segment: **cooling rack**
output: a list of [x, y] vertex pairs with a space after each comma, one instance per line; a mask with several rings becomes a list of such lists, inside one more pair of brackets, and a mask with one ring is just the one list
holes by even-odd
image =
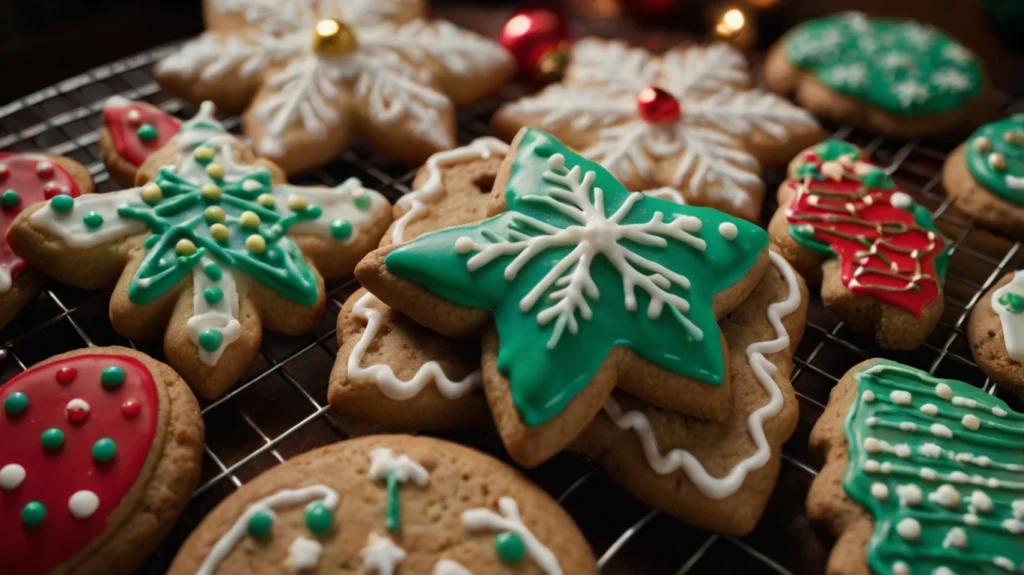
[[[861, 145], [876, 164], [884, 166], [905, 189], [932, 211], [952, 244], [944, 317], [925, 345], [911, 352], [880, 351], [870, 338], [855, 334], [823, 308], [817, 295], [812, 295], [806, 333], [796, 352], [792, 380], [800, 402], [800, 424], [785, 448], [778, 486], [757, 530], [741, 539], [697, 530], [635, 501], [585, 458], [567, 453], [524, 473], [558, 500], [582, 528], [605, 574], [718, 573], [822, 573], [828, 552], [806, 521], [803, 500], [820, 464], [807, 450], [808, 433], [827, 402], [829, 390], [851, 365], [869, 357], [884, 356], [983, 387], [1019, 408], [1020, 403], [1004, 395], [976, 369], [963, 331], [966, 319], [981, 295], [1005, 272], [1022, 267], [1020, 245], [973, 228], [951, 206], [941, 186], [941, 161], [960, 141], [953, 139], [897, 142], [842, 127], [834, 129], [834, 136]], [[257, 361], [234, 389], [218, 400], [201, 403], [207, 429], [202, 478], [188, 506], [164, 544], [138, 571], [146, 574], [164, 572], [187, 535], [218, 502], [247, 481], [280, 462], [317, 446], [381, 430], [337, 415], [326, 404], [327, 380], [336, 355], [335, 324], [342, 303], [357, 285], [352, 280], [329, 284], [327, 315], [314, 334], [290, 338], [267, 331]], [[41, 151], [70, 157], [88, 167], [100, 193], [117, 189], [99, 159], [97, 137], [105, 98], [115, 95], [148, 101], [184, 118], [193, 113], [189, 105], [162, 92], [149, 71], [152, 64], [175, 48], [171, 44], [91, 70], [0, 108], [0, 150]], [[76, 290], [51, 282], [0, 335], [0, 346], [8, 355], [0, 364], [0, 382], [52, 355], [90, 345], [127, 345], [162, 359], [161, 343], [128, 341], [114, 333], [108, 318], [109, 293]], [[357, 144], [328, 165], [294, 180], [298, 183], [332, 185], [353, 175], [394, 201], [407, 191], [418, 167], [392, 162]], [[488, 133], [489, 118], [499, 104], [522, 90], [511, 86], [492, 100], [459, 114], [460, 143]], [[445, 435], [506, 460], [498, 437], [493, 433]], [[765, 177], [771, 197], [783, 174], [768, 172]], [[224, 125], [237, 132], [238, 117], [227, 117]], [[763, 215], [766, 222], [776, 207], [770, 200]]]

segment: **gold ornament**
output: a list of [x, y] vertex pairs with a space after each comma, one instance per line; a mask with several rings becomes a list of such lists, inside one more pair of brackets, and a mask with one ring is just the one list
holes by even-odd
[[974, 147], [977, 152], [982, 153], [986, 153], [992, 150], [992, 144], [988, 137], [981, 136], [976, 138], [974, 142]]
[[321, 56], [339, 57], [352, 53], [357, 49], [358, 45], [355, 35], [349, 27], [336, 19], [322, 19], [314, 26], [313, 45], [314, 51]]
[[1006, 167], [1006, 160], [1004, 155], [1000, 153], [993, 153], [988, 156], [988, 162], [990, 166], [994, 169], [998, 171], [1004, 170]]
[[749, 11], [738, 5], [727, 5], [713, 15], [712, 22], [712, 35], [716, 39], [730, 43], [742, 50], [751, 47], [755, 41], [757, 36], [756, 26]]

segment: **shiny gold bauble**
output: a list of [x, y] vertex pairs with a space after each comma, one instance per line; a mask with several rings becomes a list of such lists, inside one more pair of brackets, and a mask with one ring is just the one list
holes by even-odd
[[351, 29], [340, 21], [333, 19], [324, 19], [315, 24], [313, 38], [313, 48], [320, 56], [343, 56], [354, 52], [357, 48], [358, 44], [355, 36]]

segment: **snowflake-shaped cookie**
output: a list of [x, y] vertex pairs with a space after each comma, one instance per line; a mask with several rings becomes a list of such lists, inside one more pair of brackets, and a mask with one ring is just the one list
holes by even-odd
[[155, 71], [163, 85], [194, 100], [209, 98], [226, 108], [247, 108], [242, 120], [246, 133], [253, 138], [257, 153], [273, 158], [290, 174], [330, 161], [355, 134], [398, 158], [418, 163], [437, 150], [451, 148], [455, 143], [454, 105], [470, 103], [504, 83], [513, 72], [513, 60], [498, 44], [444, 21], [424, 21], [425, 2], [414, 0], [206, 0], [207, 32], [158, 64]]
[[660, 57], [620, 42], [589, 38], [576, 42], [564, 82], [502, 107], [493, 121], [496, 132], [508, 138], [524, 125], [544, 128], [605, 167], [632, 191], [665, 185], [681, 189], [688, 203], [715, 207], [750, 220], [758, 219], [763, 198], [760, 162], [778, 163], [821, 138], [820, 127], [809, 113], [772, 94], [750, 88], [749, 72], [743, 55], [725, 43], [671, 50]]

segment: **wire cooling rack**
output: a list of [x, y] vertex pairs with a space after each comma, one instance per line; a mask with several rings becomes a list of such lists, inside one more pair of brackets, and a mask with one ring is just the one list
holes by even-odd
[[[972, 228], [951, 206], [941, 187], [941, 164], [958, 139], [893, 142], [841, 127], [833, 135], [861, 145], [877, 165], [886, 166], [897, 182], [932, 211], [952, 243], [944, 317], [926, 344], [911, 352], [880, 351], [870, 337], [855, 334], [822, 307], [819, 297], [812, 296], [805, 336], [795, 355], [796, 367], [792, 378], [800, 403], [800, 425], [785, 449], [777, 489], [757, 530], [742, 539], [697, 530], [637, 502], [582, 457], [566, 453], [525, 474], [557, 499], [575, 519], [592, 546], [604, 573], [822, 573], [828, 552], [807, 523], [803, 501], [820, 464], [807, 450], [808, 433], [827, 402], [829, 390], [848, 368], [867, 357], [886, 356], [930, 371], [938, 376], [959, 378], [998, 393], [973, 362], [963, 329], [975, 302], [1004, 272], [1022, 267], [1024, 257], [1018, 244]], [[201, 483], [169, 538], [138, 572], [163, 573], [187, 534], [227, 495], [271, 466], [312, 448], [380, 429], [336, 415], [325, 402], [328, 378], [337, 350], [334, 330], [340, 306], [357, 285], [351, 280], [329, 285], [327, 313], [317, 332], [305, 337], [288, 337], [266, 332], [258, 360], [234, 389], [216, 401], [201, 403], [207, 431]], [[104, 100], [114, 94], [149, 101], [185, 118], [193, 112], [188, 105], [163, 93], [150, 73], [151, 65], [175, 47], [166, 46], [92, 70], [0, 108], [0, 150], [41, 151], [67, 156], [87, 166], [101, 193], [118, 189], [99, 160], [97, 138]], [[9, 355], [0, 365], [1, 381], [54, 354], [91, 345], [128, 345], [162, 359], [161, 343], [125, 341], [112, 330], [108, 316], [109, 293], [85, 292], [51, 282], [0, 336], [0, 345]], [[357, 145], [341, 154], [333, 163], [297, 179], [297, 183], [332, 185], [352, 175], [394, 200], [407, 192], [418, 167], [393, 162]], [[488, 132], [489, 117], [502, 101], [519, 94], [513, 87], [492, 100], [459, 114], [459, 138], [462, 144]], [[468, 443], [507, 461], [496, 433], [484, 437], [452, 434], [445, 437]], [[782, 172], [765, 174], [769, 191], [776, 189]], [[763, 215], [766, 222], [776, 207], [771, 200]], [[237, 131], [238, 117], [230, 117], [224, 124]]]

